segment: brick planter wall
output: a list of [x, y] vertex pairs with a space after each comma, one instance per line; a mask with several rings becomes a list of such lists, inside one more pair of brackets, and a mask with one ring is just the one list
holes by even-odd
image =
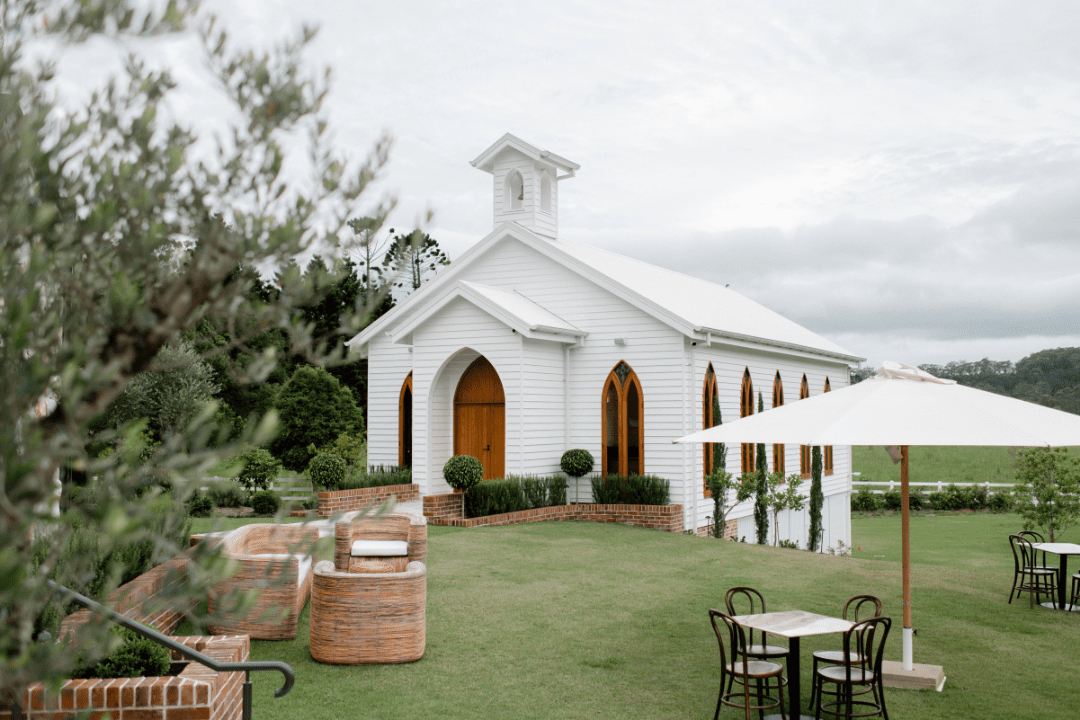
[[661, 506], [647, 505], [581, 504], [555, 506], [468, 519], [463, 518], [461, 495], [447, 494], [424, 497], [424, 512], [429, 524], [457, 527], [499, 526], [535, 522], [576, 520], [587, 522], [624, 524], [670, 532], [682, 532], [683, 518], [681, 504]]
[[[193, 551], [189, 549], [166, 562], [152, 569], [114, 590], [104, 604], [122, 614], [141, 623], [151, 625], [161, 633], [170, 634], [184, 618], [180, 608], [163, 608], [160, 603], [152, 602], [160, 596], [169, 597], [172, 588], [184, 581], [187, 564]], [[84, 608], [68, 616], [61, 623], [59, 633], [61, 638], [88, 622], [91, 617], [90, 611]]]
[[[34, 684], [23, 695], [23, 719], [28, 720], [53, 720], [74, 718], [79, 711], [91, 710], [91, 718], [102, 718], [107, 711], [114, 720], [240, 720], [242, 713], [242, 672], [218, 673], [196, 662], [189, 662], [186, 668], [177, 676], [146, 678], [90, 679], [70, 680], [62, 686], [58, 696], [45, 696], [43, 685]], [[246, 635], [206, 637], [177, 637], [178, 641], [222, 662], [240, 662], [249, 659], [250, 642]], [[11, 711], [0, 711], [0, 720], [10, 720]]]
[[[738, 524], [737, 520], [726, 520], [725, 527], [723, 532], [722, 539], [727, 540], [737, 540], [737, 528]], [[712, 537], [713, 527], [713, 523], [709, 523], [708, 525], [699, 527], [696, 534], [700, 537]]]
[[418, 485], [414, 484], [397, 485], [334, 491], [319, 491], [318, 496], [318, 516], [323, 517], [329, 517], [337, 513], [358, 511], [374, 504], [381, 503], [393, 495], [401, 502], [420, 500]]
[[463, 518], [464, 514], [463, 507], [463, 495], [459, 493], [428, 495], [423, 498], [423, 513], [431, 524], [440, 524], [431, 521], [440, 518]]

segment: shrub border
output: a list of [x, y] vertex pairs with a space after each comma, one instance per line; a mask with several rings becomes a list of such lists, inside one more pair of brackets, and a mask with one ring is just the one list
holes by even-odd
[[501, 526], [536, 522], [559, 521], [579, 521], [601, 523], [617, 523], [675, 533], [683, 532], [683, 508], [681, 504], [655, 505], [577, 504], [553, 506], [466, 519], [463, 515], [463, 496], [459, 494], [426, 495], [423, 499], [424, 514], [430, 525], [461, 527]]

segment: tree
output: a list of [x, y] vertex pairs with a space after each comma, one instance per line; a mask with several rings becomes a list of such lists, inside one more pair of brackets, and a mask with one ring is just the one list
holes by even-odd
[[772, 515], [772, 522], [774, 530], [774, 546], [778, 544], [779, 527], [777, 523], [778, 513], [787, 510], [800, 511], [804, 505], [804, 497], [798, 491], [802, 483], [801, 477], [797, 474], [792, 474], [785, 480], [783, 473], [775, 472], [768, 475], [767, 482], [767, 503]]
[[[726, 524], [727, 513], [738, 503], [747, 500], [754, 492], [756, 488], [756, 482], [746, 482], [745, 477], [738, 480], [730, 473], [722, 469], [716, 469], [707, 479], [707, 485], [710, 491], [713, 502], [713, 537], [721, 540]], [[732, 490], [736, 491], [734, 498], [730, 497]]]
[[419, 288], [428, 275], [435, 274], [440, 266], [450, 265], [449, 257], [439, 248], [438, 242], [420, 230], [415, 230], [410, 233], [395, 235], [383, 259], [383, 268], [391, 275], [393, 286], [405, 290], [406, 294]]
[[106, 413], [111, 424], [117, 427], [138, 419], [147, 419], [151, 430], [159, 440], [164, 440], [178, 433], [193, 419], [199, 410], [206, 407], [219, 387], [213, 382], [213, 369], [204, 362], [189, 343], [181, 342], [177, 345], [166, 345], [159, 352], [150, 369], [135, 376]]
[[[96, 577], [95, 597], [105, 597], [117, 584], [113, 566], [94, 562], [124, 544], [143, 540], [157, 561], [178, 552], [184, 514], [157, 512], [167, 498], [157, 489], [145, 489], [126, 451], [101, 461], [88, 455], [89, 428], [169, 346], [176, 346], [206, 318], [220, 323], [222, 343], [199, 348], [206, 358], [238, 350], [251, 355], [238, 383], [265, 380], [282, 356], [274, 346], [252, 347], [251, 340], [276, 330], [288, 336], [288, 351], [312, 362], [336, 362], [342, 356], [324, 358], [299, 310], [315, 296], [310, 283], [297, 277], [267, 298], [252, 300], [256, 285], [239, 267], [280, 267], [313, 247], [336, 256], [343, 252], [338, 236], [348, 217], [359, 215], [361, 193], [386, 162], [389, 142], [382, 139], [365, 162], [352, 163], [327, 147], [328, 125], [321, 107], [327, 92], [326, 75], [308, 76], [299, 54], [315, 35], [311, 28], [265, 52], [238, 47], [211, 16], [194, 14], [193, 1], [53, 3], [8, 0], [3, 6], [6, 34], [0, 56], [0, 400], [6, 423], [0, 425], [0, 683], [0, 706], [10, 706], [35, 679], [54, 689], [76, 661], [67, 644], [36, 641], [39, 630], [56, 631], [46, 612], [55, 593], [46, 580], [82, 588], [86, 577]], [[183, 104], [168, 101], [175, 84], [169, 73], [129, 52], [133, 47], [153, 52], [160, 43], [131, 43], [129, 39], [184, 31], [197, 27], [225, 117], [237, 120], [222, 142], [193, 150], [199, 135], [187, 125]], [[212, 418], [203, 412], [165, 441], [146, 463], [167, 475], [177, 501], [189, 496], [197, 478], [214, 462], [269, 439], [274, 417], [248, 424], [237, 446], [206, 450], [206, 441], [217, 433]], [[122, 77], [111, 79], [78, 108], [57, 105], [54, 65], [37, 60], [93, 38], [96, 50], [127, 58]], [[296, 137], [309, 137], [311, 185], [294, 186], [282, 172]], [[197, 548], [182, 595], [205, 598], [205, 581], [215, 580], [204, 548]], [[78, 495], [66, 495], [53, 515], [55, 479], [60, 467], [83, 471], [88, 479]], [[107, 624], [91, 623], [78, 635], [78, 646], [93, 656], [107, 647]], [[59, 559], [77, 536], [94, 532], [100, 552]], [[126, 444], [138, 434], [136, 423], [103, 434]], [[361, 317], [353, 313], [343, 325], [358, 328]], [[390, 204], [381, 203], [374, 214], [384, 216]]]
[[281, 431], [271, 445], [271, 450], [286, 468], [297, 471], [305, 470], [315, 453], [309, 446], [325, 447], [341, 435], [358, 435], [363, 433], [363, 417], [350, 391], [325, 369], [301, 365], [278, 394], [276, 407], [281, 418]]
[[[713, 457], [712, 467], [714, 472], [726, 470], [727, 453], [725, 443], [712, 443], [710, 446]], [[714, 392], [712, 400], [713, 418], [713, 427], [722, 425], [722, 418], [718, 392]]]
[[822, 473], [822, 454], [820, 446], [812, 446], [812, 480], [809, 498], [809, 506], [810, 526], [807, 547], [812, 552], [817, 551], [822, 531], [822, 510], [823, 504]]
[[381, 224], [378, 218], [363, 217], [349, 220], [348, 224], [358, 239], [359, 249], [355, 254], [361, 282], [361, 296], [364, 306], [370, 309], [369, 322], [373, 322], [392, 308], [394, 303], [383, 268], [378, 264], [391, 246], [394, 229], [390, 228], [388, 237], [378, 241], [376, 236]]
[[1030, 448], [1017, 451], [1018, 466], [1015, 511], [1023, 517], [1025, 530], [1044, 528], [1052, 542], [1080, 517], [1080, 459], [1074, 458], [1070, 460], [1065, 448]]

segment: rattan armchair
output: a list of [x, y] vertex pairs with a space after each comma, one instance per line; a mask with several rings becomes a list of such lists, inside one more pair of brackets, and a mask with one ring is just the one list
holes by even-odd
[[365, 571], [402, 572], [410, 562], [426, 563], [427, 537], [426, 518], [409, 513], [397, 512], [379, 516], [367, 516], [354, 521], [343, 521], [335, 524], [335, 552], [334, 567], [336, 571], [345, 573]]
[[[245, 634], [257, 639], [274, 640], [295, 639], [297, 632], [298, 618], [310, 595], [312, 580], [312, 547], [319, 539], [318, 528], [302, 525], [250, 524], [237, 529], [223, 539], [224, 553], [236, 564], [236, 571], [230, 578], [214, 585], [209, 592], [209, 631], [213, 634]], [[246, 612], [238, 613], [233, 608], [233, 598], [225, 599], [235, 591], [256, 591], [255, 601]]]
[[331, 561], [321, 561], [315, 565], [310, 616], [310, 654], [315, 661], [336, 664], [402, 663], [416, 661], [424, 655], [426, 644], [426, 565], [420, 561], [409, 562], [404, 572], [338, 572]]

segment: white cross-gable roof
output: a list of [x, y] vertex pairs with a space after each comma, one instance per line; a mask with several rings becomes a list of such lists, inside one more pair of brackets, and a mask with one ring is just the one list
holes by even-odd
[[467, 281], [460, 281], [454, 289], [394, 329], [389, 331], [391, 339], [395, 342], [409, 342], [413, 331], [433, 317], [444, 307], [457, 298], [462, 298], [470, 302], [526, 337], [537, 339], [546, 339], [574, 343], [588, 334], [515, 291], [509, 291]]
[[579, 274], [686, 335], [699, 340], [718, 341], [754, 346], [766, 345], [848, 362], [860, 362], [864, 359], [854, 355], [832, 342], [728, 288], [586, 245], [564, 241], [551, 241], [540, 237], [513, 221], [502, 224], [405, 301], [349, 341], [350, 346], [362, 348], [378, 333], [385, 332], [400, 340], [407, 334], [401, 331], [407, 326], [416, 327], [454, 297], [463, 296], [491, 312], [496, 306], [522, 326], [531, 328], [533, 321], [551, 313], [519, 294], [457, 280], [472, 262], [497, 243], [505, 241], [518, 241]]
[[471, 162], [472, 166], [490, 173], [498, 156], [506, 149], [514, 149], [537, 162], [547, 164], [566, 172], [571, 178], [576, 171], [580, 169], [580, 165], [572, 162], [556, 154], [536, 147], [509, 133], [507, 133]]

